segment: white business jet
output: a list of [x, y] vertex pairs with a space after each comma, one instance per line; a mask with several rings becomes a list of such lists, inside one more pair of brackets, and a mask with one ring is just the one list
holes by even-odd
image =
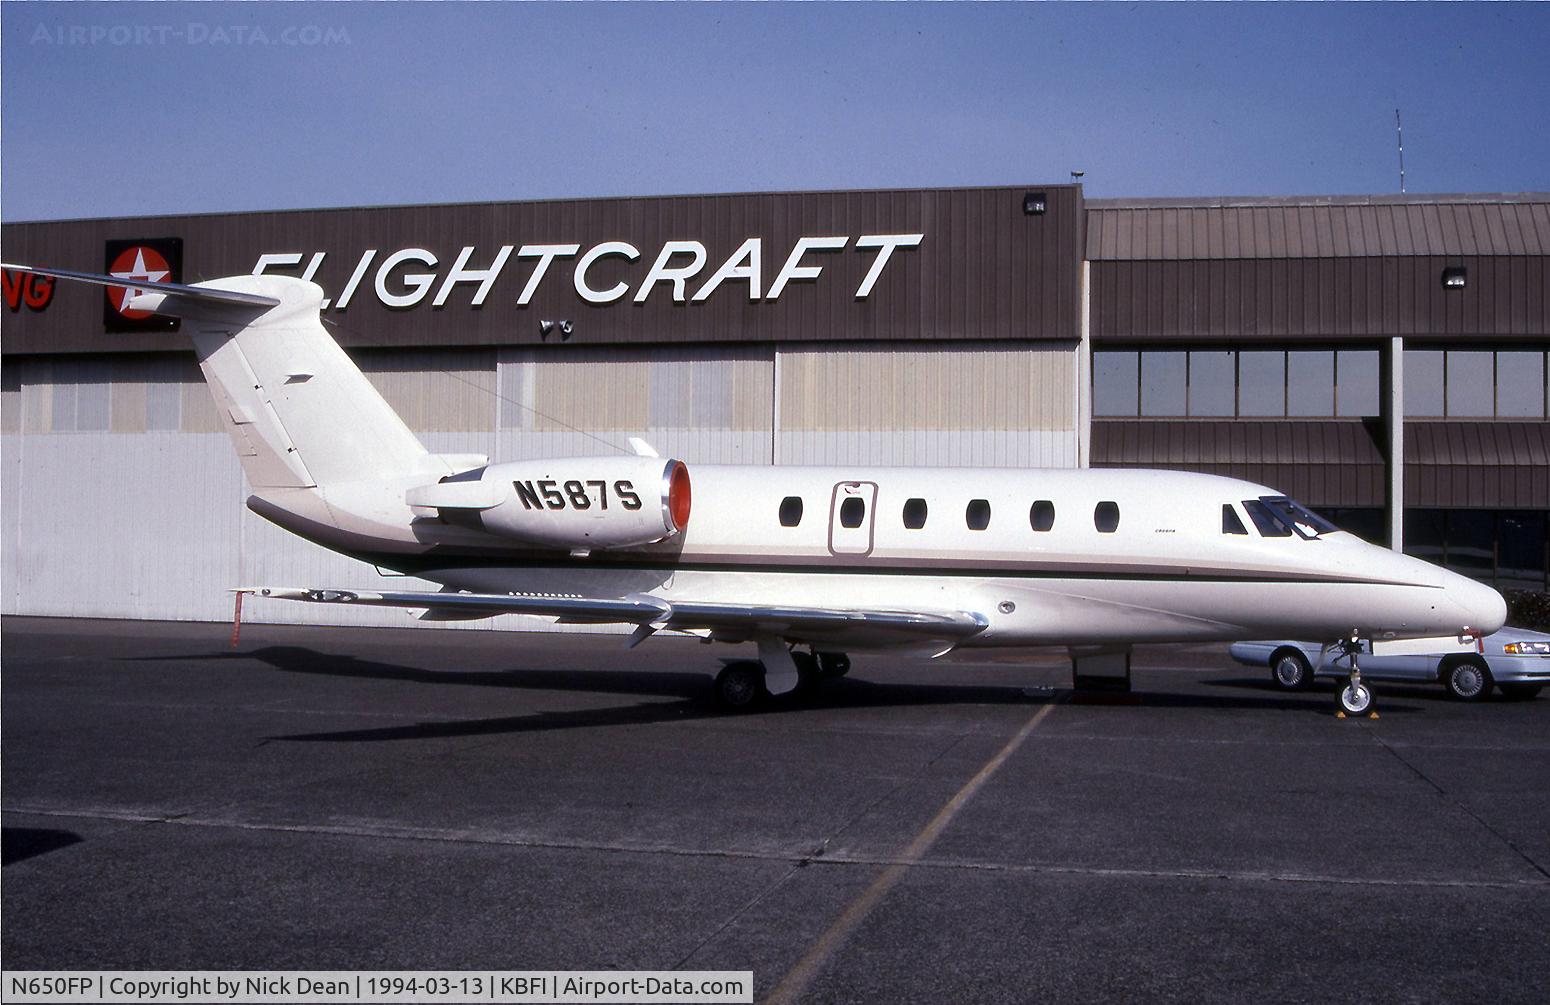
[[[181, 318], [252, 490], [247, 506], [290, 532], [373, 565], [442, 583], [444, 592], [252, 587], [258, 596], [311, 602], [420, 608], [432, 619], [480, 618], [509, 613], [550, 616], [567, 623], [635, 625], [631, 646], [663, 629], [757, 647], [758, 659], [730, 662], [716, 680], [718, 698], [742, 709], [807, 680], [848, 670], [845, 649], [1059, 647], [1070, 651], [1076, 671], [1128, 672], [1129, 648], [1136, 643], [1299, 638], [1331, 639], [1350, 659], [1350, 679], [1338, 694], [1345, 713], [1366, 713], [1373, 700], [1355, 662], [1363, 638], [1377, 650], [1467, 648], [1505, 622], [1505, 602], [1495, 590], [1430, 564], [1364, 543], [1267, 486], [1206, 474], [1142, 470], [1050, 470], [686, 465], [632, 439], [633, 455], [509, 461], [428, 452], [322, 326], [320, 287], [289, 276], [240, 276], [195, 284], [140, 284], [129, 306]], [[7, 265], [65, 279], [123, 288], [121, 278]]]

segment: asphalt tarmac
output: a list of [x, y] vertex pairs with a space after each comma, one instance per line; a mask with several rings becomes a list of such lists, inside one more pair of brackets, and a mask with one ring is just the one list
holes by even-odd
[[9, 969], [752, 969], [760, 1001], [1545, 1001], [1550, 980], [1550, 699], [1462, 705], [1436, 689], [1377, 684], [1379, 719], [1336, 719], [1332, 689], [1287, 696], [1213, 646], [1139, 650], [1133, 696], [1120, 702], [1073, 699], [1064, 667], [967, 658], [952, 662], [857, 655], [852, 673], [809, 701], [783, 701], [755, 715], [723, 716], [709, 699], [710, 676], [732, 649], [661, 637], [625, 653], [620, 637], [248, 626], [233, 651], [228, 626], [6, 618], [0, 631], [4, 966]]

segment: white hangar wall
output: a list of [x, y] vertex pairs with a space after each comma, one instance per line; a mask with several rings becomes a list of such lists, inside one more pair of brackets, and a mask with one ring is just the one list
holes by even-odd
[[[689, 463], [786, 464], [1069, 467], [1078, 465], [1078, 346], [1076, 342], [965, 343], [647, 346], [358, 351], [354, 355], [382, 392], [432, 451], [487, 454], [494, 460], [613, 452], [635, 434]], [[253, 585], [436, 588], [413, 578], [381, 579], [374, 569], [296, 538], [246, 511], [248, 488], [191, 355], [104, 357], [13, 357], [6, 362], [0, 401], [0, 518], [3, 522], [0, 611], [11, 614], [220, 621], [232, 617], [232, 587]], [[248, 600], [243, 620], [327, 624], [416, 624], [407, 612]], [[464, 627], [555, 630], [541, 619], [504, 616]]]

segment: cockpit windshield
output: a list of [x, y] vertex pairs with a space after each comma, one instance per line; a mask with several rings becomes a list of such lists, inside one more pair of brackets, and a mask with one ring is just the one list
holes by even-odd
[[1288, 537], [1294, 533], [1309, 541], [1338, 530], [1336, 526], [1290, 498], [1282, 496], [1265, 496], [1255, 500], [1244, 500], [1243, 505], [1263, 537]]

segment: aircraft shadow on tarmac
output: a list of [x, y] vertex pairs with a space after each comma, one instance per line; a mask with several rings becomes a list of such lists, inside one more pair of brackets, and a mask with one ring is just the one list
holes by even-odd
[[2, 827], [0, 831], [0, 863], [5, 866], [80, 843], [83, 839], [77, 833], [55, 829], [16, 827]]
[[[266, 739], [311, 742], [361, 742], [443, 738], [723, 718], [731, 716], [714, 701], [709, 672], [677, 672], [515, 668], [479, 670], [439, 670], [362, 659], [295, 646], [271, 646], [249, 651], [163, 657], [129, 657], [137, 662], [174, 659], [257, 660], [285, 673], [444, 685], [638, 695], [682, 699], [560, 711], [542, 711], [478, 719], [427, 721], [386, 727], [277, 735]], [[816, 695], [798, 693], [767, 701], [754, 715], [782, 714], [812, 710], [972, 704], [1031, 705], [1068, 699], [1069, 691], [1033, 689], [1020, 685], [882, 683], [848, 677], [823, 681]], [[1127, 694], [1128, 701], [1111, 703], [1167, 708], [1301, 711], [1329, 715], [1334, 702], [1322, 694], [1298, 695], [1272, 692], [1266, 696], [1196, 694], [1150, 691]], [[1258, 687], [1244, 680], [1224, 684]], [[1101, 699], [1091, 704], [1112, 704]]]

